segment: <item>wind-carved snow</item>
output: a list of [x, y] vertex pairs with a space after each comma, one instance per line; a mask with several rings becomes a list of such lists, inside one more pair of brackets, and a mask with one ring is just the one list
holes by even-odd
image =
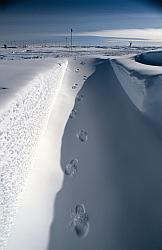
[[0, 113], [0, 250], [6, 249], [8, 238], [10, 233], [11, 227], [14, 222], [18, 203], [19, 196], [23, 189], [26, 178], [31, 169], [32, 161], [39, 139], [47, 123], [51, 108], [52, 108], [54, 99], [62, 81], [67, 65], [67, 61], [65, 61], [60, 65], [56, 65], [47, 71], [38, 75], [21, 90], [17, 93], [12, 101], [8, 103], [7, 108]]
[[[119, 58], [111, 60], [111, 63], [115, 73], [124, 90], [127, 94], [134, 105], [143, 113], [157, 123], [162, 124], [162, 103], [161, 99], [162, 91], [162, 87], [161, 83], [162, 77], [162, 68], [160, 67], [151, 66], [152, 61], [150, 59], [152, 55], [152, 59], [155, 63], [156, 56], [156, 52], [150, 53], [145, 53], [145, 58], [147, 55], [147, 61], [148, 65], [137, 62], [136, 59], [138, 57], [129, 57]], [[156, 64], [160, 63], [158, 56]], [[139, 55], [138, 58], [142, 58], [143, 55]]]

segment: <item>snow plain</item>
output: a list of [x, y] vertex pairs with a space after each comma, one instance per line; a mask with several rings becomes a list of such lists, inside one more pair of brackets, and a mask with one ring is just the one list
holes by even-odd
[[[15, 66], [14, 71], [14, 77], [9, 75], [10, 82], [4, 74], [2, 84], [8, 88], [6, 96], [2, 93], [1, 106], [2, 115], [6, 107], [12, 106], [16, 98], [29, 97], [28, 105], [32, 104], [41, 110], [47, 107], [47, 111], [40, 116], [40, 111], [27, 116], [36, 119], [36, 123], [32, 121], [26, 124], [26, 119], [17, 127], [18, 131], [25, 127], [24, 134], [29, 137], [26, 132], [30, 125], [35, 126], [31, 129], [34, 145], [31, 149], [31, 139], [28, 144], [29, 152], [21, 141], [13, 142], [13, 148], [16, 145], [20, 147], [18, 151], [27, 152], [23, 159], [27, 162], [28, 170], [28, 177], [24, 176], [19, 193], [26, 182], [24, 190], [21, 195], [21, 201], [8, 243], [7, 250], [35, 250], [96, 249], [153, 250], [162, 248], [161, 235], [162, 231], [161, 224], [162, 212], [161, 179], [162, 173], [161, 164], [162, 160], [161, 119], [161, 82], [162, 70], [160, 66], [153, 66], [160, 62], [159, 55], [160, 51], [144, 52], [149, 48], [96, 48], [77, 49], [71, 53], [66, 50], [32, 48], [32, 51], [15, 51], [2, 57], [1, 71], [6, 72], [11, 65], [22, 65], [22, 71]], [[73, 227], [68, 226], [71, 219], [71, 213], [77, 204], [84, 204], [89, 221], [89, 231], [84, 239], [78, 237]], [[71, 176], [65, 175], [65, 168], [72, 159], [78, 159], [77, 171]], [[13, 160], [13, 165], [9, 154], [9, 161], [5, 166], [5, 174], [7, 168], [19, 170]], [[81, 130], [87, 131], [87, 141], [80, 141], [78, 135]], [[14, 205], [16, 201], [9, 198], [6, 204], [12, 204], [9, 210], [5, 210], [10, 213], [10, 209], [15, 216]], [[19, 179], [22, 175], [23, 165], [20, 161], [21, 168], [16, 177], [12, 174], [13, 178]], [[10, 230], [8, 228], [5, 240], [1, 234], [2, 243], [6, 245]], [[9, 185], [4, 184], [13, 191], [15, 198], [15, 189], [11, 188], [11, 178], [7, 177]], [[1, 225], [11, 225], [10, 220], [13, 216], [6, 216], [8, 222]], [[29, 150], [35, 155], [31, 165]], [[12, 121], [10, 121], [2, 127], [4, 129], [12, 125]], [[44, 93], [41, 97], [39, 93], [37, 97], [36, 87]], [[40, 106], [35, 105], [43, 96], [43, 102]], [[32, 93], [25, 92], [30, 85], [33, 91]], [[42, 90], [49, 84], [46, 92]], [[28, 58], [22, 53], [29, 53]], [[15, 91], [10, 91], [12, 84]], [[54, 89], [51, 94], [51, 83]], [[33, 78], [38, 80], [35, 85]], [[15, 159], [18, 159], [18, 155], [14, 155]], [[71, 110], [76, 111], [71, 115]], [[45, 57], [56, 57], [51, 59]], [[21, 186], [18, 181], [17, 186]]]

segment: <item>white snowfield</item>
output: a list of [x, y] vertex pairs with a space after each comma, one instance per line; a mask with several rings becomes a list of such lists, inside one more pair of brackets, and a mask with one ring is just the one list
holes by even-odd
[[115, 59], [111, 61], [112, 65], [117, 77], [123, 88], [131, 100], [139, 110], [149, 117], [153, 120], [161, 124], [162, 124], [162, 98], [161, 100], [162, 92], [162, 68], [160, 64], [162, 65], [162, 51], [158, 51], [146, 52], [141, 54], [137, 56], [122, 57]]
[[[68, 53], [68, 61], [62, 51], [56, 51], [60, 58], [45, 58], [44, 52], [42, 59], [32, 60], [31, 56], [27, 60], [23, 60], [21, 55], [15, 53], [17, 60], [11, 60], [10, 54], [0, 62], [0, 203], [0, 250], [37, 250], [54, 249], [55, 244], [58, 249], [73, 249], [68, 245], [80, 249], [90, 249], [91, 243], [103, 249], [100, 245], [105, 239], [110, 242], [114, 235], [109, 230], [109, 239], [107, 235], [107, 225], [112, 230], [111, 223], [107, 223], [105, 217], [101, 224], [99, 216], [105, 213], [107, 217], [107, 210], [102, 209], [102, 202], [97, 202], [87, 191], [90, 186], [95, 194], [104, 199], [103, 189], [107, 198], [107, 191], [115, 202], [114, 195], [121, 195], [117, 192], [111, 193], [112, 186], [116, 186], [116, 176], [118, 181], [121, 177], [120, 169], [125, 168], [126, 174], [122, 174], [123, 183], [128, 182], [125, 178], [129, 172], [125, 161], [128, 157], [129, 167], [136, 169], [138, 178], [141, 166], [149, 165], [154, 174], [153, 162], [157, 159], [161, 162], [161, 145], [150, 129], [149, 118], [143, 124], [143, 116], [135, 109], [134, 105], [143, 113], [156, 122], [162, 124], [162, 82], [161, 51], [145, 52], [137, 56], [128, 56], [129, 51], [117, 50], [107, 51], [94, 53], [88, 48], [83, 52]], [[98, 218], [98, 222], [92, 219], [91, 224], [90, 238], [78, 244], [77, 238], [73, 238], [73, 234], [67, 230], [68, 223], [65, 219], [72, 207], [79, 199], [77, 191], [79, 191], [80, 200], [84, 202], [89, 206], [90, 218]], [[64, 189], [64, 176], [62, 163], [66, 163], [73, 157], [79, 157], [80, 168], [75, 178], [65, 179], [66, 188]], [[88, 143], [80, 145], [75, 134], [81, 128], [88, 130]], [[11, 227], [14, 222], [19, 199], [26, 182], [27, 186], [22, 196], [23, 201], [11, 234]], [[140, 144], [138, 153], [134, 154], [135, 148], [129, 146], [132, 142], [132, 131], [136, 132], [136, 145]], [[114, 184], [111, 186], [112, 179], [103, 178], [106, 172], [110, 177], [111, 168], [115, 170]], [[78, 103], [76, 97], [80, 89], [84, 99]], [[76, 113], [76, 117], [72, 118], [67, 122], [73, 108]], [[147, 163], [147, 152], [155, 153]], [[127, 118], [131, 116], [132, 122], [122, 119], [124, 114]], [[66, 196], [60, 196], [63, 203], [59, 203], [58, 196], [62, 194]], [[132, 190], [136, 189], [137, 183], [133, 181], [133, 186]], [[25, 50], [24, 55], [35, 52]], [[132, 191], [128, 200], [133, 201]], [[36, 155], [32, 169], [33, 155]], [[72, 195], [73, 204], [68, 201]], [[114, 213], [111, 207], [109, 217]], [[100, 182], [96, 185], [98, 174]], [[101, 241], [96, 238], [95, 232], [99, 232], [97, 236]], [[89, 176], [93, 184], [89, 185]], [[103, 228], [104, 220], [106, 224], [104, 231]], [[108, 209], [112, 202], [108, 201]], [[122, 126], [117, 126], [123, 120]], [[97, 160], [102, 158], [102, 164]], [[102, 165], [102, 171], [97, 167]], [[109, 58], [117, 55], [121, 57]], [[69, 124], [69, 131], [65, 126]], [[120, 147], [113, 147], [119, 143]], [[131, 184], [127, 184], [128, 191]], [[145, 139], [140, 139], [143, 134]], [[117, 217], [114, 212], [115, 222]], [[76, 99], [76, 111], [74, 107]], [[67, 192], [70, 187], [71, 193]], [[116, 206], [120, 211], [120, 206]], [[134, 125], [137, 119], [138, 123]], [[101, 140], [97, 138], [105, 138]], [[125, 196], [125, 188], [123, 192]]]
[[[38, 146], [31, 173], [27, 179], [25, 188], [22, 194], [21, 204], [16, 216], [16, 222], [13, 227], [7, 246], [7, 250], [17, 250], [21, 249], [26, 250], [44, 250], [48, 248], [51, 224], [54, 219], [55, 209], [55, 201], [57, 193], [60, 191], [63, 183], [64, 175], [61, 164], [61, 155], [62, 139], [65, 127], [75, 103], [75, 99], [78, 92], [82, 87], [85, 81], [85, 79], [92, 75], [95, 69], [92, 59], [80, 58], [74, 58], [68, 58], [68, 64], [60, 90], [59, 90], [53, 106], [45, 133], [42, 135]], [[69, 143], [68, 147], [70, 148], [73, 146]], [[75, 119], [69, 118], [74, 121]]]
[[58, 63], [53, 59], [46, 59], [48, 60], [27, 63], [27, 62], [20, 61], [15, 64], [11, 61], [1, 62], [0, 65], [0, 144], [0, 223], [0, 249], [5, 250], [11, 227], [14, 221], [17, 207], [17, 203], [19, 196], [22, 191], [27, 175], [31, 169], [32, 158], [36, 150], [40, 136], [43, 132], [48, 122], [49, 115], [56, 95], [61, 84], [67, 65], [67, 60], [63, 59]]

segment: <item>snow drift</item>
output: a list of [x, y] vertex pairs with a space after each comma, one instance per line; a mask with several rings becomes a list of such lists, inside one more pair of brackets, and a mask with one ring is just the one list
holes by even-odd
[[[74, 176], [65, 175], [63, 185], [55, 201], [55, 215], [54, 220], [51, 226], [48, 250], [91, 250], [109, 250], [149, 250], [162, 249], [162, 242], [161, 238], [162, 232], [161, 222], [162, 214], [162, 180], [161, 182], [162, 170], [161, 166], [162, 160], [162, 153], [161, 155], [162, 142], [156, 130], [156, 126], [152, 126], [152, 121], [140, 113], [130, 100], [118, 81], [110, 64], [109, 60], [104, 60], [97, 59], [93, 63], [96, 67], [95, 71], [85, 82], [79, 94], [85, 98], [80, 102], [76, 99], [74, 110], [78, 110], [75, 118], [69, 120], [66, 126], [62, 140], [61, 159], [61, 165], [63, 170], [72, 159], [78, 159], [78, 170]], [[89, 232], [84, 239], [79, 237], [72, 221], [72, 227], [68, 227], [71, 220], [76, 219], [74, 211], [79, 204], [83, 206], [83, 212], [88, 213]], [[85, 142], [80, 141], [77, 136], [80, 129], [84, 129], [88, 134], [88, 140]], [[80, 220], [82, 228], [86, 228], [82, 220]]]
[[162, 125], [162, 98], [161, 100], [162, 92], [162, 67], [158, 66], [151, 66], [154, 60], [155, 65], [158, 64], [162, 54], [162, 51], [156, 58], [157, 52], [148, 52], [148, 56], [147, 53], [139, 55], [138, 58], [146, 58], [148, 59], [144, 62], [150, 65], [148, 65], [137, 62], [136, 56], [132, 57], [127, 57], [112, 59], [111, 63], [117, 77], [123, 88], [131, 100], [137, 108], [147, 116], [158, 123]]
[[[52, 223], [55, 217], [55, 205], [57, 192], [61, 189], [64, 175], [64, 173], [61, 168], [61, 152], [62, 138], [66, 124], [70, 116], [71, 120], [75, 121], [76, 117], [71, 118], [71, 112], [74, 106], [76, 95], [77, 97], [78, 103], [82, 103], [84, 97], [80, 96], [77, 96], [78, 92], [84, 84], [86, 78], [90, 76], [94, 71], [94, 67], [91, 63], [92, 59], [75, 57], [68, 59], [68, 66], [62, 82], [61, 87], [58, 93], [53, 106], [45, 133], [43, 135], [39, 143], [30, 177], [27, 181], [27, 184], [23, 193], [23, 197], [22, 203], [16, 218], [16, 222], [12, 230], [7, 246], [7, 250], [43, 250], [47, 249], [49, 241], [51, 223]], [[32, 213], [35, 216], [31, 216]], [[78, 111], [76, 115], [78, 115]]]
[[[36, 73], [32, 73], [32, 76], [30, 80], [26, 81], [26, 84], [18, 84], [20, 85], [10, 96], [10, 101], [6, 102], [0, 110], [0, 189], [0, 249], [4, 250], [6, 247], [11, 227], [14, 221], [15, 216], [18, 203], [19, 196], [23, 189], [27, 175], [30, 172], [32, 160], [40, 137], [47, 123], [53, 102], [62, 81], [67, 65], [67, 61], [63, 60], [61, 63], [57, 64], [53, 61], [45, 61], [43, 68], [40, 67], [41, 70], [35, 70]], [[35, 69], [31, 69], [26, 71], [26, 75], [30, 74]], [[25, 76], [23, 76], [21, 80], [24, 78], [25, 83]], [[18, 75], [14, 78], [17, 79]]]
[[146, 52], [136, 56], [135, 59], [138, 62], [145, 64], [156, 66], [162, 66], [162, 51], [158, 50], [156, 51], [154, 51]]

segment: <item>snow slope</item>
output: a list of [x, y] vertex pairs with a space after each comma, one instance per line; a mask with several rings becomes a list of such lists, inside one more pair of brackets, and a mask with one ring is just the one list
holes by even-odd
[[151, 51], [140, 54], [135, 57], [135, 60], [138, 62], [149, 65], [158, 66], [162, 66], [162, 51], [160, 50], [154, 50], [156, 51]]
[[[159, 124], [162, 124], [162, 98], [161, 100], [162, 92], [162, 67], [158, 66], [151, 66], [151, 59], [149, 62], [145, 61], [150, 65], [140, 63], [136, 61], [136, 56], [132, 57], [123, 57], [115, 59], [111, 61], [112, 66], [118, 79], [128, 96], [138, 109], [151, 119]], [[149, 56], [153, 60], [155, 60], [153, 51], [152, 53], [148, 53], [147, 59], [149, 60]], [[161, 56], [161, 51], [157, 59], [156, 63], [157, 65]], [[138, 56], [138, 58], [143, 58], [143, 54]], [[155, 51], [155, 56], [157, 53]], [[145, 57], [147, 54], [145, 52]]]
[[[76, 100], [75, 107], [77, 114], [74, 119], [69, 119], [64, 132], [61, 151], [61, 164], [63, 171], [68, 163], [73, 159], [78, 159], [78, 166], [77, 171], [74, 176], [65, 175], [62, 188], [57, 195], [54, 205], [54, 212], [55, 216], [51, 228], [48, 250], [91, 250], [106, 250], [110, 249], [115, 250], [153, 250], [162, 248], [162, 242], [161, 238], [162, 232], [162, 169], [161, 165], [162, 161], [162, 140], [152, 122], [138, 110], [124, 90], [116, 76], [109, 60], [102, 60], [98, 59], [91, 62], [96, 68], [94, 73], [87, 79], [79, 94], [83, 94], [84, 98], [81, 103]], [[78, 204], [83, 204], [88, 215], [89, 225], [89, 231], [86, 237], [79, 237], [74, 228], [69, 226], [69, 222], [72, 220], [71, 213]], [[88, 134], [88, 140], [84, 142], [79, 140], [77, 134], [80, 129], [84, 129]]]
[[16, 223], [13, 228], [8, 244], [7, 250], [16, 250], [20, 249], [27, 250], [43, 250], [47, 249], [49, 237], [50, 226], [54, 216], [53, 206], [57, 192], [61, 189], [63, 178], [63, 173], [60, 165], [61, 159], [61, 150], [62, 138], [66, 124], [74, 104], [76, 95], [83, 85], [85, 80], [84, 75], [88, 76], [92, 74], [95, 68], [91, 64], [92, 59], [72, 58], [68, 58], [68, 64], [61, 87], [58, 92], [47, 126], [47, 128], [39, 143], [37, 151], [31, 176], [28, 179], [24, 193], [23, 191], [21, 206], [17, 214]]
[[39, 139], [45, 128], [55, 98], [63, 78], [67, 64], [67, 60], [62, 60], [59, 64], [53, 60], [46, 60], [43, 62], [40, 61], [36, 63], [32, 62], [28, 63], [22, 62], [15, 64], [11, 62], [0, 63], [0, 68], [1, 75], [0, 84], [1, 87], [0, 92], [1, 97], [0, 118], [0, 179], [1, 177], [0, 186], [0, 249], [4, 250], [6, 247], [11, 227], [15, 219], [18, 198], [23, 189], [28, 173], [31, 169], [32, 158], [33, 158]]

